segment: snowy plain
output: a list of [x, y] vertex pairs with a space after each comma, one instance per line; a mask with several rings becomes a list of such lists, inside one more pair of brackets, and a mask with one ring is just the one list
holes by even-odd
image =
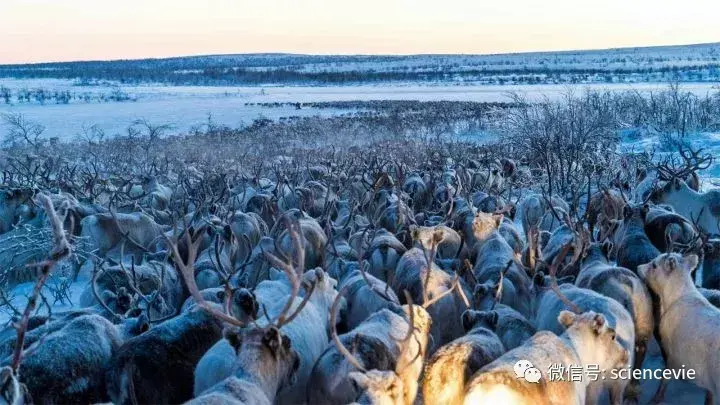
[[[667, 88], [667, 83], [633, 83], [558, 85], [546, 84], [530, 85], [426, 84], [395, 84], [328, 86], [264, 86], [260, 87], [216, 86], [119, 85], [110, 83], [94, 86], [77, 86], [72, 80], [56, 79], [12, 79], [0, 78], [0, 86], [13, 90], [38, 88], [79, 93], [108, 94], [118, 88], [130, 96], [131, 101], [115, 102], [85, 102], [74, 99], [68, 104], [44, 103], [0, 103], [0, 113], [22, 113], [27, 119], [45, 126], [45, 136], [69, 141], [94, 124], [109, 136], [123, 133], [132, 122], [138, 119], [145, 119], [155, 124], [172, 124], [176, 133], [188, 132], [193, 127], [206, 123], [210, 113], [214, 123], [234, 127], [240, 127], [258, 118], [277, 119], [294, 116], [327, 116], [349, 112], [341, 109], [303, 107], [299, 109], [292, 105], [267, 106], [266, 103], [295, 103], [388, 100], [448, 101], [508, 102], [512, 93], [524, 94], [529, 100], [556, 99], [571, 91], [577, 93], [590, 90], [651, 92]], [[682, 83], [682, 89], [703, 95], [719, 88], [717, 83]], [[0, 135], [6, 129], [0, 127]]]

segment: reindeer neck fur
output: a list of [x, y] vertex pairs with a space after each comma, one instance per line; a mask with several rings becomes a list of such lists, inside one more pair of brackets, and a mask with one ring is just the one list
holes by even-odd
[[681, 300], [687, 298], [699, 296], [701, 295], [697, 290], [688, 274], [679, 280], [673, 280], [672, 285], [662, 289], [662, 292], [658, 295], [660, 299], [660, 306], [661, 314], [666, 313], [672, 305]]
[[[595, 349], [592, 345], [587, 345], [587, 343], [583, 337], [581, 332], [573, 328], [571, 328], [559, 337], [567, 346], [573, 357], [575, 357], [571, 363], [576, 365], [601, 364], [602, 360], [594, 353]], [[589, 379], [583, 378], [573, 383], [576, 385], [576, 392], [584, 392], [589, 384]]]
[[663, 201], [674, 207], [684, 212], [693, 212], [696, 216], [704, 206], [703, 196], [706, 196], [693, 190], [686, 185], [681, 183], [681, 188], [678, 190], [674, 190], [668, 193]]
[[[264, 366], [264, 359], [255, 353], [249, 352], [241, 352], [233, 376], [241, 380], [260, 388], [271, 402], [274, 402], [277, 392], [280, 390], [284, 376], [277, 374], [281, 372], [282, 367], [277, 364], [273, 364], [274, 367], [269, 368]], [[248, 343], [251, 344], [261, 344], [259, 343]]]
[[581, 271], [586, 270], [593, 269], [597, 267], [609, 267], [611, 266], [608, 260], [603, 252], [597, 247], [594, 246], [587, 250], [587, 254], [585, 258], [581, 261]]

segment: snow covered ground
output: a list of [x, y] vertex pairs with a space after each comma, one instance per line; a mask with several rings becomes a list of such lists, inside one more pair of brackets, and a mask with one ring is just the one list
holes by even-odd
[[[663, 83], [577, 85], [468, 85], [448, 84], [422, 85], [414, 84], [396, 85], [306, 86], [228, 87], [196, 86], [163, 86], [157, 85], [119, 86], [108, 83], [96, 86], [77, 86], [73, 81], [56, 79], [0, 79], [0, 85], [12, 90], [41, 88], [53, 91], [68, 91], [75, 93], [109, 94], [118, 87], [136, 101], [114, 102], [84, 102], [74, 99], [68, 104], [47, 103], [42, 105], [38, 102], [5, 104], [0, 100], [0, 114], [9, 112], [22, 113], [30, 120], [42, 124], [46, 129], [45, 135], [63, 140], [71, 139], [92, 125], [96, 125], [109, 136], [122, 133], [136, 119], [144, 118], [155, 124], [173, 123], [176, 132], [185, 132], [206, 122], [210, 113], [215, 123], [238, 127], [263, 117], [275, 120], [283, 117], [320, 115], [325, 116], [348, 112], [337, 109], [296, 108], [292, 106], [263, 106], [256, 103], [294, 103], [385, 100], [508, 102], [511, 91], [524, 94], [530, 99], [557, 98], [569, 91], [581, 92], [587, 89], [595, 89], [615, 91], [632, 90], [643, 92], [662, 90], [668, 86]], [[684, 83], [681, 88], [703, 95], [717, 86], [709, 83]], [[5, 131], [0, 127], [0, 135]]]

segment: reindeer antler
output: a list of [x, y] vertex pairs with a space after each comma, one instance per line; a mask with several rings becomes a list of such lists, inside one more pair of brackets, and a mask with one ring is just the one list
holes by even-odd
[[688, 175], [696, 171], [707, 169], [712, 165], [713, 157], [711, 154], [707, 154], [701, 155], [704, 149], [702, 148], [695, 150], [690, 147], [681, 146], [677, 149], [683, 161], [681, 167], [675, 159], [671, 157], [664, 162], [655, 166], [661, 180], [668, 181], [677, 178], [683, 179]]
[[551, 265], [549, 269], [549, 275], [551, 278], [550, 288], [556, 293], [561, 301], [572, 311], [578, 314], [582, 314], [582, 310], [575, 304], [571, 301], [561, 292], [557, 283], [557, 272], [558, 268], [569, 252], [572, 245], [572, 241], [563, 247], [560, 253], [556, 256]]
[[347, 359], [350, 364], [359, 370], [366, 373], [367, 369], [361, 365], [357, 359], [352, 354], [342, 343], [337, 333], [336, 323], [336, 318], [339, 305], [348, 287], [343, 287], [338, 293], [331, 307], [330, 315], [331, 335], [333, 341], [342, 355]]

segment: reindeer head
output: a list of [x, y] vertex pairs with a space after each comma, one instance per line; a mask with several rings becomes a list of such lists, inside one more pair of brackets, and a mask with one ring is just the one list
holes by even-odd
[[477, 240], [485, 240], [491, 233], [499, 228], [502, 223], [504, 216], [501, 214], [493, 214], [482, 212], [478, 212], [473, 221], [472, 226], [473, 234]]
[[617, 341], [615, 329], [608, 324], [604, 315], [589, 311], [580, 314], [563, 310], [558, 317], [558, 322], [566, 328], [566, 332], [575, 343], [575, 347], [581, 354], [583, 361], [593, 364], [602, 364], [614, 368], [629, 367], [629, 352]]
[[466, 333], [476, 328], [484, 328], [495, 331], [499, 319], [498, 313], [494, 311], [485, 311], [467, 310], [463, 312], [461, 319], [463, 327]]
[[638, 273], [641, 277], [655, 293], [662, 296], [666, 289], [673, 289], [688, 282], [692, 283], [691, 277], [691, 273], [697, 267], [699, 260], [698, 256], [694, 254], [683, 256], [676, 253], [667, 253], [659, 256], [649, 263], [638, 266]]
[[234, 349], [241, 363], [247, 362], [252, 364], [244, 364], [248, 371], [252, 370], [265, 375], [275, 375], [278, 379], [280, 389], [295, 383], [300, 362], [299, 356], [292, 346], [290, 338], [275, 327], [261, 328], [253, 326], [245, 328], [228, 327], [223, 330], [224, 337]]
[[405, 405], [404, 385], [401, 378], [395, 372], [390, 371], [371, 370], [366, 372], [351, 372], [347, 375], [355, 386], [356, 392], [362, 392], [361, 396], [357, 399], [357, 403], [365, 403], [379, 405]]

